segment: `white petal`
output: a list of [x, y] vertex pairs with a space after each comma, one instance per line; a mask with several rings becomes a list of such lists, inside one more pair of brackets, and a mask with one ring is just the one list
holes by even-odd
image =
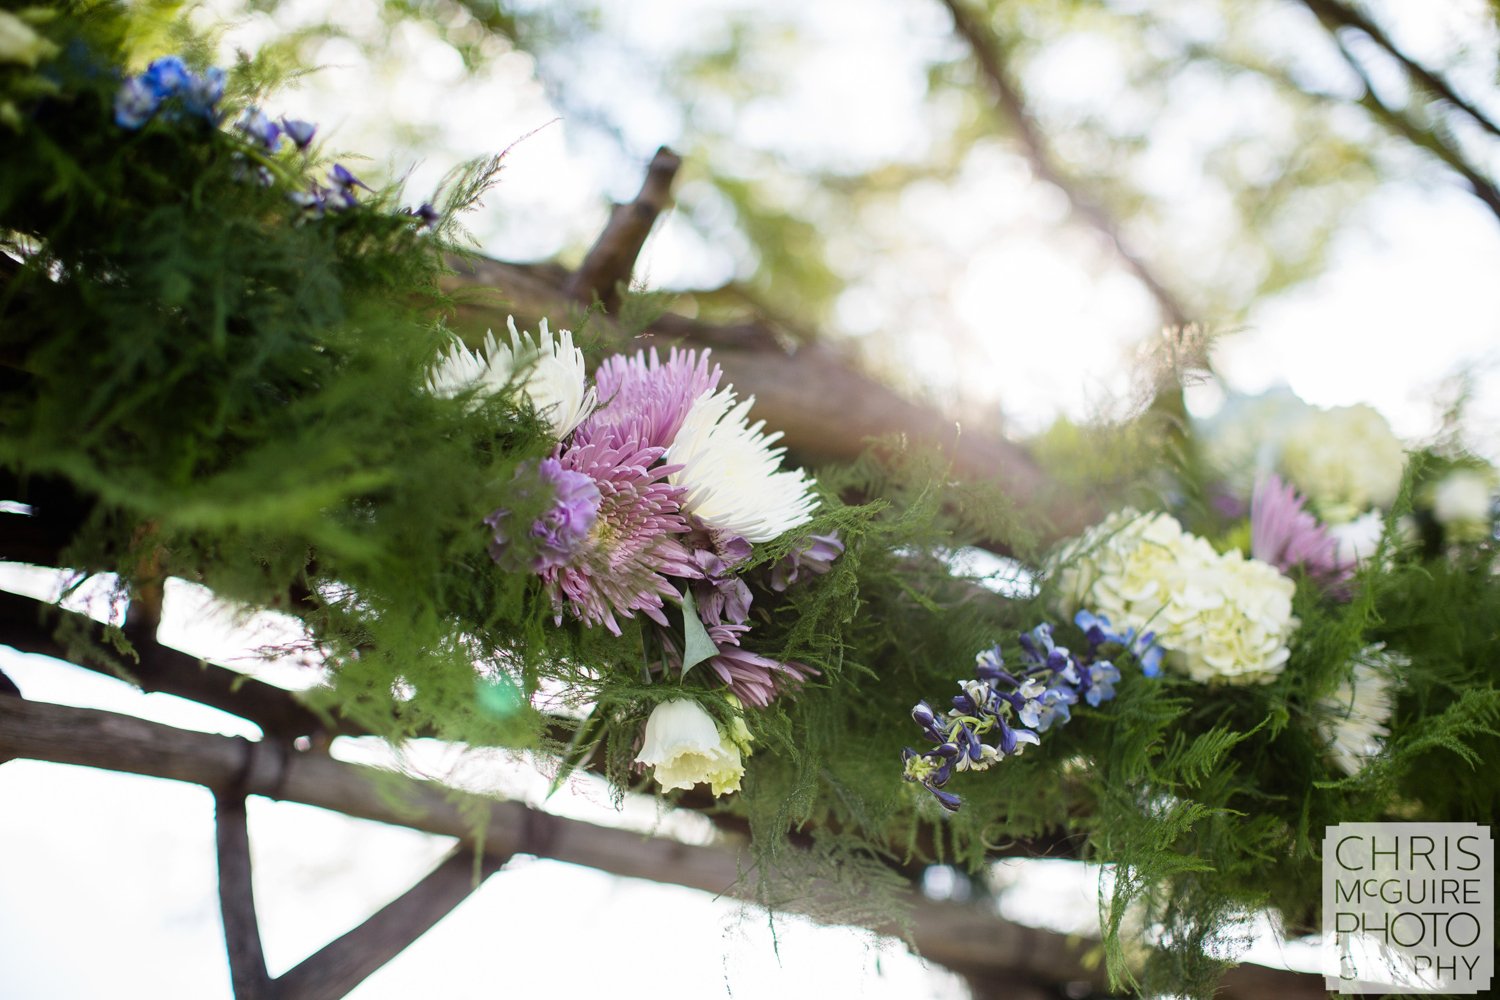
[[785, 449], [771, 447], [782, 435], [762, 433], [764, 422], [747, 423], [753, 396], [737, 404], [731, 388], [701, 396], [690, 409], [666, 456], [667, 463], [683, 467], [668, 480], [689, 490], [682, 507], [712, 527], [754, 542], [768, 541], [810, 520], [816, 501], [810, 492], [811, 482], [803, 471], [781, 471], [780, 461]]
[[458, 341], [428, 375], [428, 390], [447, 399], [474, 388], [491, 397], [517, 387], [540, 416], [548, 421], [558, 441], [567, 436], [595, 408], [595, 391], [588, 385], [583, 355], [573, 345], [571, 331], [561, 331], [559, 340], [553, 340], [545, 319], [541, 320], [539, 338], [517, 331], [513, 317], [508, 317], [510, 344], [499, 341], [491, 330], [487, 332], [482, 353], [472, 354]]
[[[646, 724], [642, 748], [635, 761], [653, 767], [653, 776], [664, 791], [689, 788], [706, 781], [716, 796], [739, 790], [744, 769], [740, 746], [732, 736], [726, 737], [701, 705], [690, 699], [677, 699], [659, 704], [653, 711]], [[743, 729], [743, 721], [737, 718], [735, 729]]]

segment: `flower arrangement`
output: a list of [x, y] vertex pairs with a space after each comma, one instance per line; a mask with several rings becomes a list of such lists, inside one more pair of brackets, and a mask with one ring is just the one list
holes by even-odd
[[1220, 554], [1204, 539], [1186, 532], [1175, 519], [1166, 513], [1144, 514], [1130, 508], [1112, 515], [1058, 555], [1057, 584], [1060, 606], [1065, 612], [1087, 607], [1129, 628], [1153, 630], [1170, 666], [1201, 682], [1270, 683], [1284, 669], [1289, 653], [1287, 640], [1296, 623], [1291, 611], [1295, 584], [1266, 563], [1245, 557], [1237, 549]]
[[[700, 784], [753, 833], [756, 863], [774, 868], [793, 829], [831, 873], [890, 869], [891, 858], [985, 866], [1028, 838], [1115, 867], [1104, 927], [1107, 960], [1122, 984], [1141, 970], [1119, 945], [1125, 918], [1142, 906], [1170, 993], [1206, 986], [1218, 968], [1207, 944], [1244, 909], [1275, 908], [1292, 923], [1308, 920], [1321, 826], [1355, 817], [1475, 818], [1495, 811], [1500, 719], [1492, 624], [1499, 620], [1492, 469], [1459, 449], [1408, 448], [1365, 410], [1318, 412], [1283, 392], [1250, 418], [1198, 429], [1211, 474], [1199, 483], [1190, 467], [1142, 470], [1137, 501], [1046, 554], [1024, 544], [1036, 524], [909, 450], [811, 474], [797, 468], [705, 349], [639, 348], [631, 322], [605, 350], [582, 314], [458, 338], [439, 280], [458, 246], [452, 225], [494, 179], [498, 159], [471, 163], [417, 210], [339, 166], [314, 169], [314, 126], [248, 106], [249, 82], [165, 56], [130, 74], [106, 13], [33, 22], [0, 12], [0, 223], [11, 244], [0, 317], [8, 391], [0, 395], [0, 467], [13, 501], [80, 512], [56, 564], [118, 572], [124, 598], [181, 576], [245, 606], [294, 613], [322, 672], [306, 698], [318, 712], [396, 741], [420, 735], [542, 753], [564, 773], [587, 760], [623, 795], [643, 791], [701, 805]], [[1005, 543], [1036, 588], [1001, 598], [955, 564], [954, 552], [979, 541]], [[906, 749], [909, 711], [925, 745]]]
[[[909, 748], [903, 749], [904, 777], [925, 787], [946, 810], [957, 811], [962, 800], [943, 789], [955, 772], [981, 771], [1040, 742], [1039, 734], [1071, 721], [1071, 707], [1082, 701], [1092, 708], [1114, 698], [1114, 684], [1121, 680], [1120, 670], [1100, 653], [1107, 644], [1138, 658], [1146, 676], [1159, 672], [1160, 654], [1152, 633], [1113, 632], [1108, 619], [1081, 609], [1074, 621], [1084, 632], [1087, 650], [1076, 655], [1054, 642], [1051, 624], [1044, 623], [1019, 636], [1020, 664], [1014, 672], [1006, 671], [1002, 647], [997, 645], [976, 655], [975, 679], [962, 682], [949, 711], [939, 714], [924, 700], [913, 709], [912, 716], [935, 747], [920, 754]], [[993, 733], [995, 743], [984, 742]]]
[[[592, 387], [587, 384], [583, 357], [566, 329], [554, 341], [544, 319], [539, 338], [517, 333], [512, 318], [509, 348], [489, 336], [478, 355], [456, 343], [427, 377], [428, 390], [445, 397], [464, 396], [471, 407], [487, 396], [516, 391], [559, 442], [551, 456], [519, 471], [524, 493], [544, 496], [541, 515], [519, 531], [510, 510], [498, 508], [485, 521], [494, 530], [489, 553], [501, 566], [527, 566], [542, 579], [560, 624], [565, 615], [620, 636], [620, 620], [643, 615], [663, 656], [651, 669], [680, 677], [703, 662], [741, 703], [760, 708], [817, 672], [809, 666], [756, 654], [747, 644], [753, 593], [740, 576], [757, 542], [769, 542], [808, 523], [816, 504], [807, 475], [779, 469], [783, 450], [747, 416], [754, 398], [739, 402], [706, 352], [672, 350], [664, 362], [655, 351], [605, 359]], [[782, 589], [800, 574], [826, 572], [839, 544], [834, 536], [808, 540], [820, 557], [793, 556], [793, 569], [777, 572]], [[668, 608], [678, 611], [680, 627], [668, 620]]]

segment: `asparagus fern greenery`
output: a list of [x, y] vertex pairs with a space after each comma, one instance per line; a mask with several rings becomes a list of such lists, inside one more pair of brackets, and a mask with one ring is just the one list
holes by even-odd
[[[701, 354], [611, 356], [584, 325], [575, 341], [547, 330], [464, 348], [443, 325], [453, 310], [438, 281], [463, 246], [460, 220], [499, 175], [498, 158], [464, 165], [431, 200], [368, 190], [319, 146], [314, 124], [277, 118], [255, 64], [215, 71], [201, 42], [182, 39], [183, 58], [130, 51], [132, 12], [110, 3], [0, 9], [0, 471], [9, 499], [77, 514], [61, 565], [118, 576], [122, 593], [142, 594], [170, 576], [201, 582], [230, 602], [294, 614], [327, 674], [307, 698], [320, 711], [394, 740], [420, 735], [548, 752], [570, 768], [592, 754], [620, 791], [710, 785], [750, 827], [765, 873], [815, 859], [858, 907], [884, 907], [903, 865], [937, 860], [977, 869], [1019, 844], [1114, 866], [1100, 912], [1112, 973], [1176, 992], [1208, 990], [1239, 915], [1270, 907], [1294, 930], [1313, 924], [1325, 825], [1381, 818], [1481, 819], [1500, 813], [1500, 702], [1495, 651], [1500, 612], [1490, 511], [1457, 531], [1446, 476], [1491, 474], [1468, 455], [1414, 455], [1392, 496], [1320, 496], [1297, 478], [1298, 442], [1282, 441], [1288, 485], [1256, 494], [1254, 561], [1230, 544], [1245, 524], [1232, 503], [1115, 516], [1047, 557], [994, 489], [950, 486], [940, 462], [890, 452], [810, 478], [789, 468]], [[1008, 597], [953, 558], [975, 539], [1004, 540], [1023, 567]], [[1336, 526], [1374, 515], [1371, 552], [1339, 550]], [[1144, 964], [1124, 945], [1145, 926], [1160, 929]], [[787, 852], [791, 830], [816, 849]], [[598, 372], [587, 386], [576, 348]], [[1172, 495], [1209, 497], [1211, 482]]]

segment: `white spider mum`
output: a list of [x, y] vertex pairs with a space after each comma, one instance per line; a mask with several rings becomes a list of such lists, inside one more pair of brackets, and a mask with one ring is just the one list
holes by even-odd
[[1335, 692], [1321, 699], [1320, 705], [1326, 712], [1321, 727], [1331, 757], [1344, 772], [1351, 775], [1358, 773], [1368, 759], [1378, 754], [1388, 733], [1388, 724], [1392, 713], [1394, 680], [1393, 669], [1405, 666], [1408, 661], [1400, 654], [1385, 651], [1383, 644], [1376, 644], [1362, 650], [1355, 659], [1352, 674]]
[[701, 396], [691, 406], [665, 457], [668, 464], [683, 467], [668, 477], [671, 484], [687, 489], [681, 508], [713, 528], [756, 542], [769, 541], [809, 520], [817, 502], [810, 492], [811, 481], [802, 471], [782, 471], [780, 465], [785, 449], [771, 447], [783, 435], [762, 433], [763, 421], [747, 424], [753, 396], [736, 404], [734, 392], [727, 389]]
[[475, 389], [482, 396], [498, 395], [512, 388], [519, 388], [535, 410], [552, 428], [556, 439], [564, 439], [594, 409], [597, 394], [588, 386], [582, 353], [573, 346], [571, 331], [561, 330], [556, 341], [548, 329], [547, 319], [541, 320], [539, 337], [517, 331], [513, 317], [508, 317], [510, 344], [504, 344], [488, 331], [481, 351], [472, 352], [458, 340], [428, 373], [427, 388], [434, 395], [447, 399]]

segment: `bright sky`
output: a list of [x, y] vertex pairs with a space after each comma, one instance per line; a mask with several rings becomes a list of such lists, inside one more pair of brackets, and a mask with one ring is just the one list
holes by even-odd
[[[1028, 184], [1013, 152], [995, 146], [976, 152], [952, 186], [916, 185], [870, 238], [880, 256], [838, 302], [837, 326], [873, 356], [898, 357], [921, 389], [978, 406], [1001, 405], [1019, 430], [1041, 429], [1059, 412], [1084, 417], [1127, 389], [1130, 342], [1149, 321], [1152, 306], [1138, 283], [1106, 266], [1092, 238], [1058, 228], [1064, 210], [1058, 195]], [[762, 918], [692, 891], [628, 882], [554, 862], [525, 861], [492, 879], [453, 916], [353, 995], [360, 998], [532, 996], [598, 988], [599, 970], [608, 969], [612, 996], [963, 996], [951, 977], [928, 971], [890, 942], [786, 919], [774, 949]], [[201, 788], [23, 761], [0, 766], [0, 844], [9, 860], [0, 874], [0, 960], [7, 999], [228, 997], [217, 912], [210, 797]], [[275, 101], [272, 111], [320, 121], [333, 147], [366, 153], [371, 175], [405, 173], [414, 203], [458, 160], [492, 152], [545, 125], [510, 153], [503, 182], [471, 225], [489, 254], [536, 259], [591, 240], [605, 221], [605, 197], [629, 198], [651, 151], [682, 128], [638, 61], [599, 52], [579, 99], [585, 108], [557, 109], [527, 54], [502, 51], [483, 78], [465, 78], [460, 58], [427, 28], [406, 26], [384, 41], [384, 57], [369, 64], [354, 45], [332, 38], [316, 54], [326, 68]], [[1219, 358], [1232, 387], [1253, 393], [1283, 380], [1313, 404], [1372, 403], [1411, 441], [1434, 432], [1436, 388], [1461, 369], [1480, 372], [1475, 442], [1500, 459], [1500, 226], [1463, 192], [1442, 185], [1392, 191], [1340, 241], [1326, 276], [1256, 311]], [[920, 101], [921, 67], [953, 44], [938, 6], [879, 0], [782, 0], [757, 6], [755, 16], [809, 27], [786, 96], [719, 110], [746, 143], [781, 147], [788, 160], [821, 167], [919, 156], [944, 112]], [[251, 813], [263, 931], [273, 972], [281, 971], [409, 885], [447, 849], [442, 839], [258, 800]], [[30, 697], [125, 711], [196, 729], [253, 735], [232, 718], [44, 660], [0, 651], [0, 666]], [[673, 215], [648, 245], [641, 272], [660, 287], [712, 287], [743, 267], [734, 240], [706, 241]], [[606, 12], [615, 37], [647, 56], [717, 29], [734, 0], [685, 5], [635, 0]], [[384, 31], [368, 0], [285, 0], [274, 15], [238, 13], [225, 45], [254, 48], [283, 30], [333, 17], [357, 35], [380, 38]], [[1055, 869], [1010, 869], [1006, 913], [1067, 924], [1092, 914], [1091, 875], [1071, 868], [1071, 902], [1060, 902]], [[1063, 104], [1110, 84], [1115, 69], [1084, 38], [1053, 56], [1039, 84]], [[1478, 5], [1455, 1], [1406, 7], [1397, 27], [1417, 50], [1441, 54]], [[183, 591], [173, 620], [186, 647], [219, 655], [252, 643], [204, 617]], [[580, 123], [589, 101], [608, 106], [624, 130], [623, 153]], [[916, 287], [939, 307], [905, 310], [895, 299]], [[8, 573], [0, 586], [46, 590], [48, 581]], [[598, 816], [597, 795], [558, 806]]]
[[[277, 109], [319, 121], [331, 148], [362, 151], [374, 173], [407, 174], [412, 201], [424, 197], [455, 162], [499, 149], [544, 124], [510, 153], [502, 183], [470, 223], [487, 252], [514, 260], [542, 257], [591, 241], [605, 218], [605, 198], [629, 199], [655, 146], [679, 140], [684, 124], [655, 77], [659, 62], [695, 39], [716, 38], [744, 5], [728, 0], [683, 6], [656, 0], [604, 7], [603, 35], [609, 39], [543, 68], [543, 80], [567, 74], [569, 105], [555, 103], [529, 54], [504, 51], [485, 75], [465, 78], [460, 58], [429, 27], [406, 25], [389, 37], [366, 0], [286, 0], [275, 13], [239, 16], [224, 45], [253, 49], [278, 33], [331, 17], [356, 36], [379, 41], [385, 55], [370, 62], [346, 39], [329, 39], [314, 51], [322, 69], [277, 99]], [[921, 182], [832, 245], [835, 259], [859, 260], [836, 312], [837, 331], [918, 390], [970, 412], [1001, 406], [1017, 431], [1038, 431], [1060, 412], [1079, 418], [1114, 411], [1128, 391], [1135, 341], [1155, 322], [1151, 300], [1086, 231], [1061, 225], [1066, 207], [1057, 191], [1032, 183], [1013, 149], [981, 145], [950, 183]], [[1475, 444], [1500, 459], [1500, 283], [1492, 279], [1500, 253], [1500, 225], [1454, 182], [1431, 172], [1422, 186], [1394, 187], [1364, 211], [1336, 245], [1327, 275], [1256, 309], [1223, 343], [1217, 359], [1231, 389], [1255, 393], [1283, 381], [1315, 405], [1374, 404], [1408, 440], [1419, 441], [1437, 430], [1436, 394], [1459, 371], [1476, 375]], [[798, 27], [801, 49], [768, 67], [765, 52], [746, 57], [751, 72], [776, 72], [777, 94], [700, 112], [748, 148], [772, 151], [786, 167], [776, 181], [797, 198], [797, 171], [920, 161], [957, 111], [921, 100], [924, 67], [955, 52], [940, 6], [883, 0], [776, 1], [755, 7], [757, 21]], [[1201, 134], [1278, 127], [1262, 93], [1241, 87], [1229, 117], [1217, 95], [1157, 126], [1147, 182], [1186, 192], [1199, 188], [1194, 162]], [[744, 269], [743, 250], [729, 229], [707, 241], [679, 215], [671, 215], [647, 245], [637, 277], [658, 287], [714, 287]], [[1122, 68], [1099, 39], [1082, 32], [1047, 54], [1031, 80], [1035, 99], [1063, 112], [1118, 90]], [[1470, 38], [1490, 38], [1482, 3], [1446, 0], [1422, 6], [1376, 5], [1402, 43], [1440, 64]], [[1223, 257], [1213, 218], [1221, 206], [1206, 193], [1184, 203], [1174, 238], [1199, 241], [1192, 254]], [[1476, 42], [1450, 75], [1484, 101], [1494, 101], [1486, 75], [1494, 62]], [[1341, 68], [1313, 45], [1299, 48], [1319, 83], [1337, 89]], [[1157, 4], [1193, 31], [1193, 3]], [[601, 114], [621, 130], [607, 141], [592, 122]], [[1110, 108], [1125, 118], [1137, 113], [1124, 98]], [[216, 0], [216, 9], [235, 10], [236, 0]], [[711, 209], [697, 220], [714, 230]]]
[[[979, 149], [950, 184], [918, 183], [887, 213], [862, 220], [857, 242], [832, 244], [835, 258], [859, 262], [837, 308], [837, 327], [937, 399], [956, 400], [964, 416], [1001, 406], [1016, 430], [1040, 430], [1058, 413], [1089, 418], [1128, 394], [1134, 344], [1155, 316], [1148, 294], [1110, 260], [1092, 233], [1061, 224], [1066, 208], [1056, 190], [1026, 182], [1026, 167], [1012, 149], [997, 145]], [[676, 141], [684, 125], [660, 90], [654, 60], [692, 37], [715, 37], [743, 6], [730, 0], [682, 6], [651, 1], [604, 8], [607, 48], [585, 48], [545, 72], [568, 73], [570, 106], [553, 104], [529, 54], [502, 53], [485, 76], [465, 76], [458, 56], [428, 28], [407, 25], [384, 41], [384, 57], [370, 64], [348, 40], [328, 39], [316, 52], [323, 69], [279, 99], [279, 108], [322, 122], [333, 147], [364, 151], [374, 172], [405, 173], [414, 200], [426, 195], [454, 162], [496, 150], [544, 125], [510, 152], [503, 181], [470, 224], [487, 251], [503, 258], [539, 258], [591, 240], [604, 220], [604, 198], [628, 199], [655, 144]], [[1317, 406], [1370, 402], [1413, 442], [1437, 428], [1436, 394], [1458, 371], [1476, 374], [1475, 443], [1500, 458], [1500, 341], [1499, 225], [1451, 179], [1390, 189], [1338, 240], [1329, 274], [1258, 308], [1217, 355], [1231, 388], [1255, 392], [1284, 381]], [[780, 182], [796, 195], [796, 171], [918, 160], [956, 112], [919, 101], [922, 69], [954, 50], [939, 4], [829, 0], [816, 5], [780, 0], [756, 7], [761, 21], [801, 25], [802, 48], [777, 63], [779, 94], [701, 112], [749, 148], [773, 150], [785, 165]], [[718, 285], [745, 266], [734, 236], [707, 241], [679, 216], [669, 216], [645, 248], [637, 277], [667, 289]], [[1158, 127], [1148, 182], [1194, 189], [1194, 136], [1236, 127], [1274, 126], [1261, 95], [1236, 92], [1236, 116], [1212, 98]], [[1082, 33], [1046, 56], [1034, 81], [1044, 102], [1065, 112], [1115, 90], [1122, 71], [1104, 44]], [[1420, 8], [1379, 4], [1400, 39], [1437, 61], [1485, 19], [1474, 0], [1450, 0]], [[241, 18], [225, 42], [253, 48], [275, 33], [330, 16], [324, 0], [289, 0], [275, 14]], [[1199, 256], [1219, 256], [1212, 199], [1186, 203], [1177, 234]], [[354, 34], [385, 38], [369, 4], [344, 3], [335, 13]], [[1472, 54], [1453, 74], [1489, 100], [1485, 59]], [[603, 111], [622, 133], [606, 142], [591, 124], [591, 109]], [[1337, 82], [1326, 52], [1307, 50], [1308, 65]], [[1117, 114], [1135, 114], [1125, 99]]]
[[[862, 996], [938, 1000], [966, 995], [954, 976], [927, 967], [896, 942], [851, 929], [824, 928], [797, 917], [779, 917], [774, 938], [763, 913], [697, 891], [616, 877], [572, 865], [523, 857], [495, 876], [421, 940], [351, 994], [354, 1000], [401, 1000], [421, 994], [457, 999], [598, 993], [600, 971], [608, 969], [609, 996], [665, 998], [847, 996], [855, 982]], [[0, 967], [5, 970], [4, 999], [227, 1000], [231, 996], [217, 901], [212, 796], [195, 785], [38, 762], [14, 761], [0, 767], [0, 846], [9, 860], [0, 874]], [[271, 973], [279, 974], [405, 890], [447, 853], [453, 840], [257, 797], [249, 814], [261, 930]], [[257, 727], [215, 710], [165, 695], [147, 695], [91, 671], [0, 647], [0, 668], [32, 699], [127, 713], [187, 729], [257, 738]], [[272, 637], [279, 623], [267, 615], [235, 628], [199, 589], [174, 581], [168, 592], [163, 635], [190, 652], [243, 663], [248, 651]], [[419, 746], [406, 765], [469, 787], [488, 786], [536, 803], [547, 781], [513, 760]], [[662, 817], [643, 799], [616, 814], [601, 788], [577, 781], [545, 805], [553, 813], [702, 841], [709, 824], [700, 816]], [[0, 563], [0, 587], [37, 596], [55, 595], [58, 577]], [[344, 758], [389, 763], [390, 755], [367, 746], [343, 748]], [[107, 602], [85, 597], [71, 604], [106, 618]]]

